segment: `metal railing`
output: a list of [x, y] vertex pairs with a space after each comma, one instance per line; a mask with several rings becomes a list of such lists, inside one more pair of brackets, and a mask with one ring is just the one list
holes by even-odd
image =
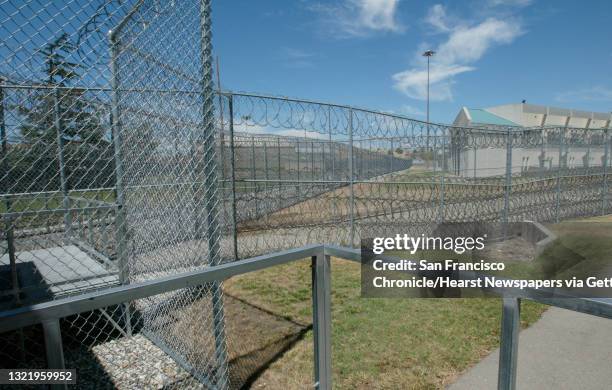
[[[357, 249], [326, 245], [310, 245], [303, 247], [269, 254], [153, 280], [115, 287], [95, 292], [0, 312], [0, 333], [41, 323], [45, 332], [47, 360], [50, 368], [65, 368], [59, 320], [65, 317], [174, 291], [223, 281], [231, 277], [311, 257], [312, 261], [312, 305], [314, 344], [314, 387], [318, 389], [332, 389], [331, 312], [331, 256], [361, 263], [361, 252]], [[516, 389], [518, 345], [520, 326], [520, 301], [525, 299], [582, 313], [612, 319], [612, 300], [565, 297], [552, 297], [544, 291], [528, 289], [506, 289], [503, 293], [498, 388], [502, 390]], [[214, 388], [222, 388], [227, 385], [222, 383]]]

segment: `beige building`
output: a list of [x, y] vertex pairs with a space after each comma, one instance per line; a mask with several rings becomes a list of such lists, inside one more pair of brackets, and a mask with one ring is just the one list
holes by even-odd
[[[511, 169], [513, 174], [540, 172], [555, 169], [560, 166], [572, 169], [577, 168], [587, 168], [592, 169], [601, 168], [605, 160], [606, 145], [611, 140], [601, 129], [612, 129], [612, 113], [592, 112], [522, 103], [497, 106], [481, 109], [463, 107], [457, 115], [453, 124], [462, 127], [481, 127], [507, 129], [519, 132], [525, 137], [533, 137], [535, 131], [543, 141], [538, 145], [531, 146], [532, 142], [518, 142], [512, 149]], [[466, 177], [485, 177], [505, 174], [507, 149], [493, 146], [466, 146], [474, 143], [465, 142], [454, 142], [451, 154], [451, 166], [454, 173]], [[595, 130], [591, 132], [568, 133], [564, 142], [559, 142], [559, 128], [574, 128]]]

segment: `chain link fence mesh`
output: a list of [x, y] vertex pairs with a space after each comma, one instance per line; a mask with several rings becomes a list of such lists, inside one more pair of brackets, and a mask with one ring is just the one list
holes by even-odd
[[[136, 0], [126, 1], [0, 1], [0, 65], [1, 193], [0, 311], [122, 285], [147, 281], [311, 243], [357, 246], [361, 237], [402, 231], [420, 234], [443, 222], [553, 220], [610, 213], [608, 178], [610, 141], [609, 120], [587, 130], [565, 126], [533, 128], [464, 128], [422, 122], [399, 116], [335, 104], [241, 93], [212, 91], [210, 0], [174, 2]], [[101, 388], [239, 388], [246, 385], [311, 326], [265, 310], [238, 296], [225, 294], [222, 282], [182, 289], [64, 318], [60, 321], [65, 367], [78, 368], [82, 383]], [[0, 334], [1, 367], [46, 367], [44, 327], [37, 325]]]

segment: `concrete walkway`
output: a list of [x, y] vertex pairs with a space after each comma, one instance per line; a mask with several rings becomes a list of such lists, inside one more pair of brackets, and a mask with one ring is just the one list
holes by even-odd
[[[517, 389], [521, 390], [530, 389], [612, 389], [612, 320], [605, 319], [553, 307], [546, 311], [538, 322], [520, 333], [519, 342]], [[463, 375], [453, 384], [448, 387], [452, 390], [497, 389], [497, 379], [499, 350], [497, 349]]]

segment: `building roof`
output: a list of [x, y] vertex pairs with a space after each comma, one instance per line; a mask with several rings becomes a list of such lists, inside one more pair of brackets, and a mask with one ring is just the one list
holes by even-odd
[[595, 129], [601, 129], [612, 128], [612, 113], [594, 112], [545, 106], [523, 103], [515, 103], [483, 108], [472, 108], [462, 107], [453, 123], [457, 126], [466, 126], [485, 127], [509, 128], [561, 127]]
[[516, 123], [489, 112], [483, 109], [471, 108], [466, 108], [472, 123], [475, 124], [486, 124], [504, 126], [521, 126]]

